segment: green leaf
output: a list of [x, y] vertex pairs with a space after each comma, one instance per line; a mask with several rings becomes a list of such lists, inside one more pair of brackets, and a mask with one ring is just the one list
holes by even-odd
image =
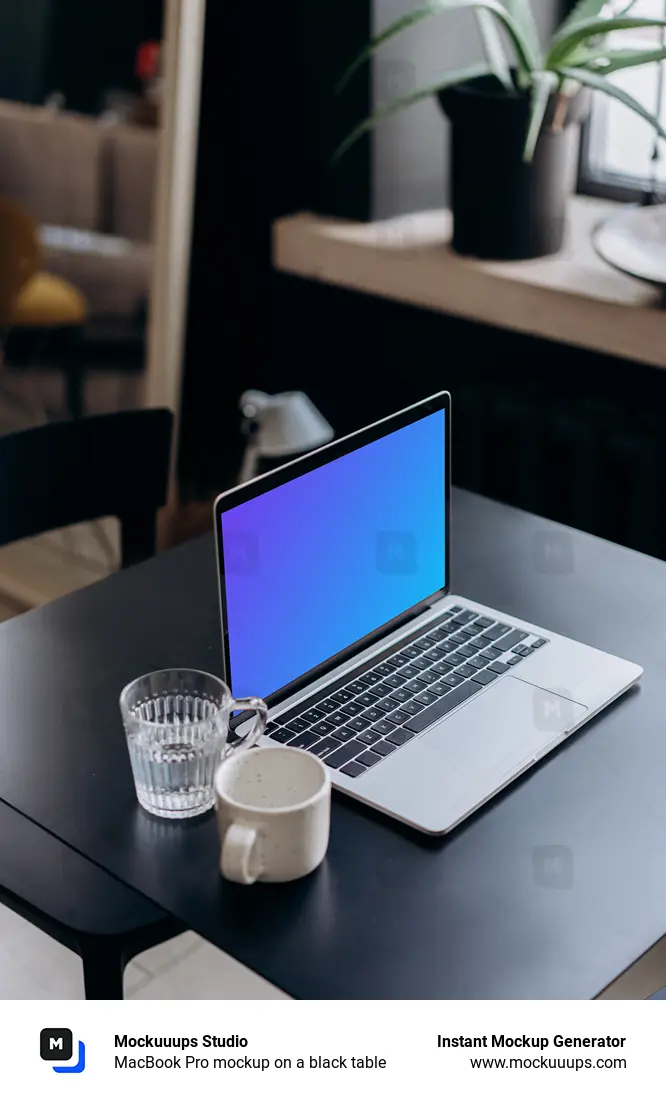
[[553, 37], [550, 50], [546, 59], [545, 67], [549, 69], [557, 69], [562, 65], [566, 65], [574, 51], [580, 44], [591, 37], [604, 36], [614, 31], [666, 26], [666, 19], [623, 16], [616, 18], [603, 18], [589, 19], [582, 21], [570, 30], [560, 29]]
[[580, 23], [599, 16], [602, 10], [608, 2], [608, 0], [578, 0], [578, 2], [560, 25], [558, 33], [571, 29]]
[[381, 107], [370, 117], [356, 127], [344, 140], [336, 150], [331, 159], [331, 163], [337, 163], [358, 139], [375, 128], [381, 122], [405, 108], [432, 96], [444, 88], [473, 79], [480, 76], [488, 75], [490, 71], [486, 64], [478, 64], [448, 73], [436, 83], [412, 92]]
[[[557, 33], [569, 30], [581, 23], [599, 16], [604, 8], [608, 4], [608, 0], [578, 0], [578, 2], [565, 19], [561, 23]], [[626, 14], [634, 7], [636, 0], [628, 0], [622, 9], [613, 13], [615, 17], [620, 17]]]
[[434, 0], [434, 1], [399, 18], [372, 39], [368, 46], [363, 50], [343, 75], [336, 88], [337, 93], [341, 92], [355, 73], [368, 61], [379, 47], [403, 31], [445, 11], [463, 8], [484, 9], [492, 13], [506, 29], [515, 51], [518, 67], [528, 72], [535, 68], [539, 68], [539, 60], [523, 37], [517, 24], [498, 0]]
[[504, 5], [508, 13], [514, 20], [536, 60], [541, 64], [542, 50], [537, 27], [531, 5], [530, 0], [504, 0]]
[[481, 9], [476, 12], [476, 16], [487, 60], [491, 70], [506, 90], [510, 92], [514, 90], [510, 67], [505, 52], [504, 44], [497, 24], [493, 15], [485, 9]]
[[532, 88], [529, 125], [524, 150], [524, 160], [528, 162], [532, 160], [540, 133], [550, 97], [559, 84], [558, 76], [554, 72], [546, 71], [540, 71], [532, 74]]
[[605, 75], [626, 68], [631, 68], [651, 63], [656, 63], [666, 60], [666, 48], [651, 50], [642, 50], [638, 51], [628, 49], [602, 52], [585, 62], [585, 67], [590, 68], [590, 61], [598, 60], [603, 63], [593, 67], [592, 71], [599, 72]]
[[666, 140], [666, 132], [657, 118], [653, 115], [637, 100], [623, 89], [614, 84], [603, 75], [583, 68], [572, 68], [562, 67], [557, 70], [561, 76], [575, 80], [584, 85], [598, 91], [602, 92], [619, 101], [650, 124], [661, 138]]

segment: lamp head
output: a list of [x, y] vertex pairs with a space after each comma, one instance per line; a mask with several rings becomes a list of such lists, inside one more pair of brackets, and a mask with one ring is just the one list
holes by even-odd
[[300, 391], [293, 391], [272, 395], [256, 390], [248, 390], [241, 397], [240, 406], [249, 428], [252, 423], [252, 442], [258, 456], [265, 458], [284, 458], [313, 450], [330, 441], [335, 436], [332, 428], [306, 394]]

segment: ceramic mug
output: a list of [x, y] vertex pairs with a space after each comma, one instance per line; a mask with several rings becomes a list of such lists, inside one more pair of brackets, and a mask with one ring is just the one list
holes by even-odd
[[215, 773], [217, 815], [221, 841], [220, 870], [225, 879], [248, 885], [257, 882], [288, 882], [310, 874], [323, 860], [328, 846], [330, 825], [331, 785], [328, 770], [319, 759], [299, 749], [277, 746], [257, 748], [224, 760]]

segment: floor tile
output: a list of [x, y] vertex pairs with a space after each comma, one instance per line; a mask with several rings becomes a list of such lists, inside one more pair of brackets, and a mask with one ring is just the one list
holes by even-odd
[[641, 1000], [646, 999], [666, 985], [666, 937], [664, 937], [603, 992], [599, 999], [610, 1000], [616, 999], [623, 1000]]
[[[135, 999], [271, 999], [283, 997], [281, 992], [192, 933], [187, 932], [138, 956], [125, 969], [125, 997]], [[0, 1000], [82, 999], [84, 995], [81, 963], [77, 956], [4, 906], [0, 905]]]
[[0, 999], [79, 999], [84, 995], [80, 961], [74, 954], [4, 906], [0, 906]]
[[190, 999], [288, 999], [285, 994], [246, 968], [204, 941], [199, 941], [198, 947], [138, 989], [131, 997], [135, 1000]]
[[200, 948], [204, 941], [192, 932], [186, 932], [152, 948], [135, 957], [134, 962], [140, 966], [148, 975], [156, 976], [168, 969]]

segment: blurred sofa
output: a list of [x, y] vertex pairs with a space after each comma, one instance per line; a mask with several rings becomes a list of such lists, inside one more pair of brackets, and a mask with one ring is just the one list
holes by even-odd
[[83, 292], [87, 300], [91, 330], [140, 335], [144, 328], [152, 274], [153, 252], [153, 215], [159, 141], [159, 130], [103, 121], [45, 107], [34, 107], [0, 100], [0, 194], [21, 201], [38, 221], [44, 254], [44, 269], [68, 279]]

